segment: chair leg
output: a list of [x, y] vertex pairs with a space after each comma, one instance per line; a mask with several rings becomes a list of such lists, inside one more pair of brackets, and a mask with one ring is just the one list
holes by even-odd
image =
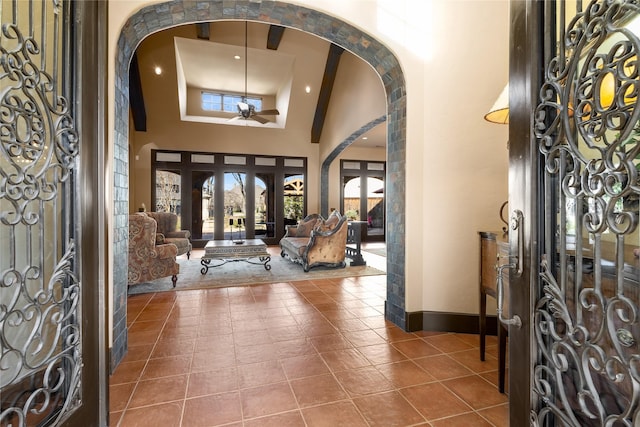
[[174, 289], [176, 287], [177, 279], [177, 275], [173, 275], [171, 279], [173, 284]]
[[187, 256], [188, 261], [190, 258], [190, 251], [189, 250], [186, 254]]
[[479, 320], [480, 342], [480, 360], [483, 361], [485, 360], [485, 353], [486, 331], [486, 293], [481, 288], [480, 293], [480, 311]]
[[504, 393], [505, 388], [506, 360], [506, 344], [508, 332], [504, 325], [498, 321], [498, 329], [499, 351], [499, 373], [498, 384], [500, 393]]

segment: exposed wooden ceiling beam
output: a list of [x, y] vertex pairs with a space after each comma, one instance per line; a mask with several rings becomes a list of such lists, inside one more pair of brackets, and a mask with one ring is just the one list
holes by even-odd
[[130, 66], [129, 73], [129, 95], [130, 107], [135, 131], [146, 131], [146, 111], [144, 101], [137, 57], [137, 53], [134, 53]]
[[283, 35], [285, 30], [285, 27], [274, 25], [270, 25], [268, 34], [267, 43], [267, 48], [273, 50], [277, 50], [281, 41]]
[[196, 27], [197, 35], [198, 39], [210, 40], [210, 27], [208, 22], [204, 22], [206, 23], [195, 23]]
[[321, 87], [320, 90], [312, 127], [311, 132], [311, 143], [319, 143], [331, 95], [341, 55], [343, 53], [344, 49], [334, 44], [331, 44], [327, 59]]

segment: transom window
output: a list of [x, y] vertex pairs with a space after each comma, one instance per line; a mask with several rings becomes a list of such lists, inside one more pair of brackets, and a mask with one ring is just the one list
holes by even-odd
[[202, 102], [202, 109], [206, 111], [211, 111], [235, 113], [238, 111], [237, 106], [238, 102], [243, 102], [243, 97], [246, 103], [251, 104], [255, 107], [256, 112], [262, 111], [262, 100], [261, 98], [249, 96], [245, 97], [241, 95], [225, 93], [202, 92], [201, 98]]

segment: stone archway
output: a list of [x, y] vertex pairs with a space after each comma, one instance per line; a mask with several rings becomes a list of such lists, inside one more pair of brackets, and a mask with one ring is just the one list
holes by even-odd
[[129, 89], [128, 74], [130, 61], [136, 48], [143, 39], [152, 33], [178, 25], [229, 19], [249, 20], [298, 29], [323, 38], [353, 53], [371, 65], [379, 74], [384, 85], [387, 99], [387, 230], [387, 298], [385, 304], [385, 318], [405, 329], [405, 209], [406, 189], [405, 180], [406, 158], [406, 87], [403, 73], [397, 59], [390, 50], [368, 34], [335, 17], [305, 7], [279, 2], [259, 2], [244, 0], [233, 2], [231, 8], [228, 1], [218, 0], [200, 1], [175, 0], [148, 6], [141, 9], [126, 22], [119, 37], [116, 54], [115, 79], [113, 153], [114, 184], [113, 277], [113, 330], [112, 362], [116, 367], [126, 351], [126, 312], [128, 237], [126, 230], [128, 214], [128, 133]]

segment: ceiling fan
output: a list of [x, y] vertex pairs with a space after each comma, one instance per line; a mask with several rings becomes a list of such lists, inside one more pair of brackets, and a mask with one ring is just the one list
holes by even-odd
[[258, 112], [253, 104], [248, 103], [247, 90], [247, 78], [248, 70], [247, 66], [248, 50], [247, 44], [248, 36], [248, 21], [245, 21], [245, 65], [244, 69], [245, 73], [245, 80], [244, 84], [245, 88], [244, 95], [241, 101], [237, 103], [238, 115], [230, 119], [230, 121], [241, 119], [249, 120], [248, 119], [254, 120], [262, 124], [269, 122], [270, 121], [260, 115], [280, 115], [279, 111], [276, 109], [263, 110]]

